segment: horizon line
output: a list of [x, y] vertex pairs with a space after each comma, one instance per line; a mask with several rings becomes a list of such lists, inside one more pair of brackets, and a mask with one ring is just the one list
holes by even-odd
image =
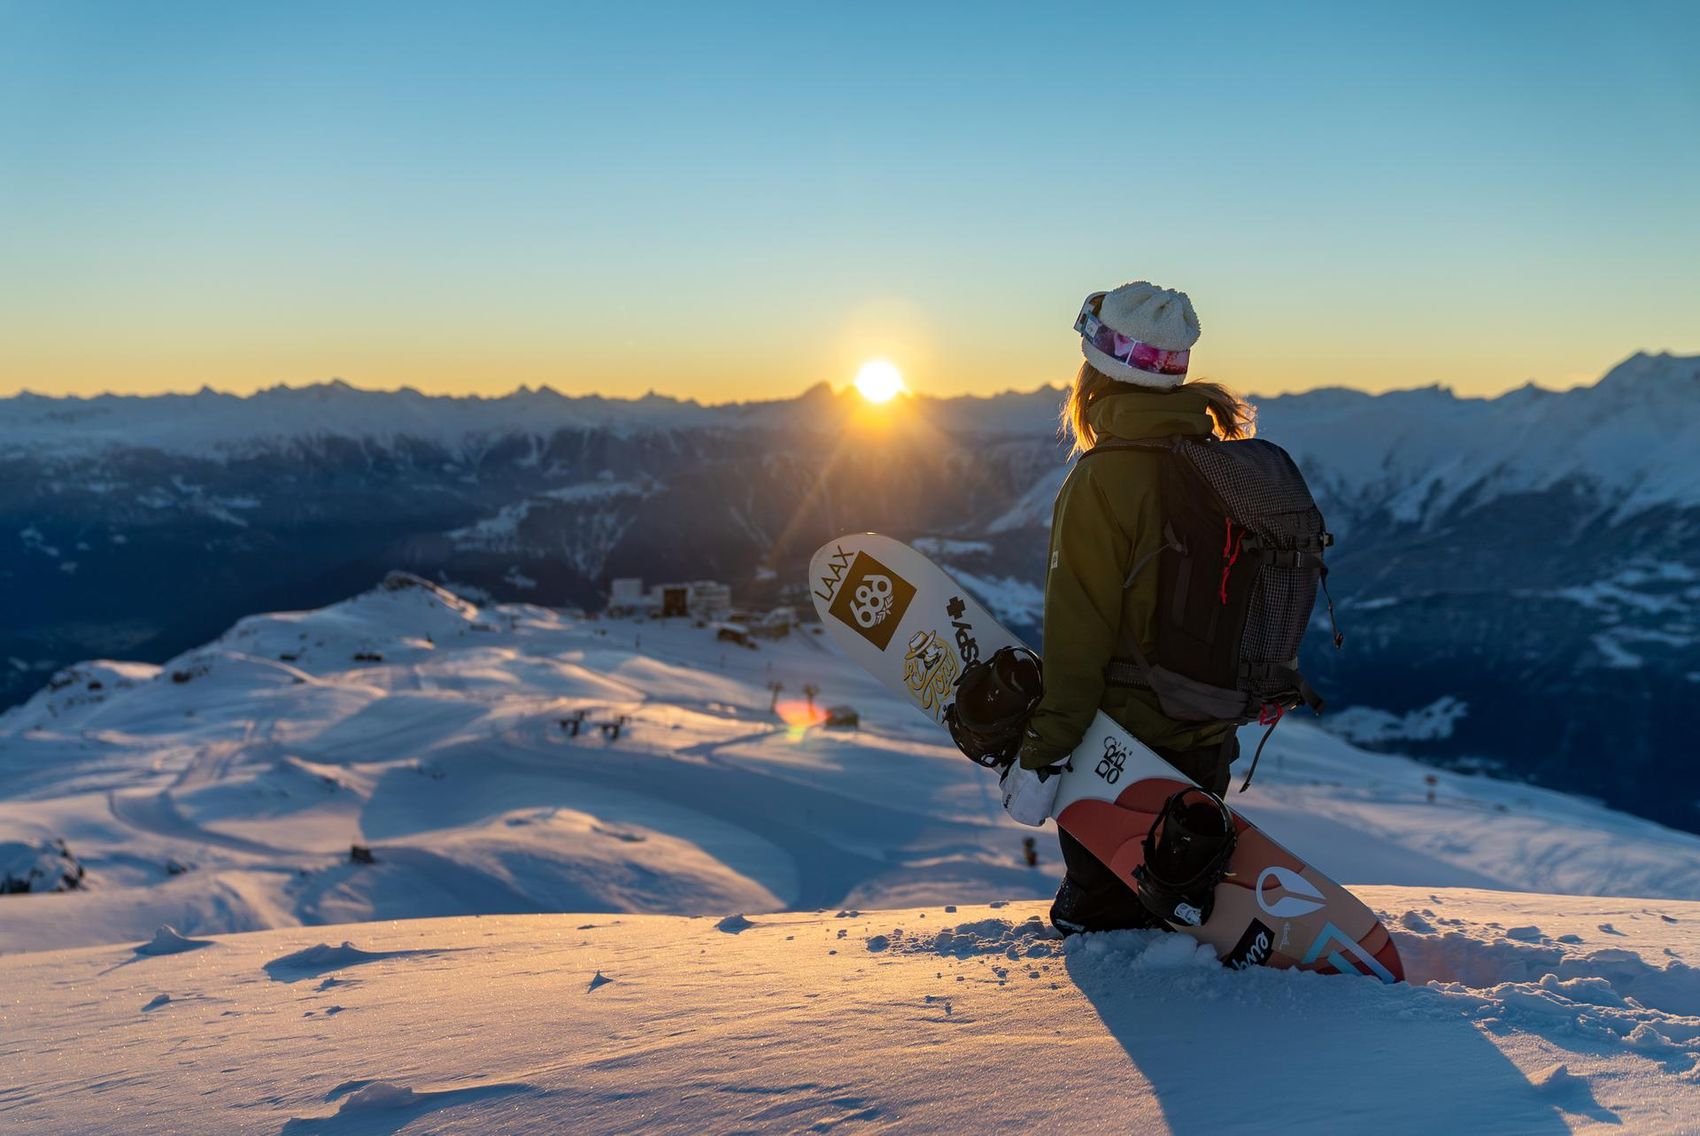
[[[70, 392], [52, 395], [23, 386], [0, 396], [0, 402], [26, 398], [54, 401], [92, 402], [104, 399], [139, 400], [162, 398], [194, 398], [208, 396], [246, 400], [265, 394], [339, 388], [361, 394], [411, 394], [425, 399], [488, 402], [497, 402], [525, 395], [550, 395], [563, 400], [633, 403], [654, 400], [707, 409], [765, 405], [797, 401], [824, 387], [835, 399], [853, 393], [853, 382], [835, 386], [823, 378], [803, 387], [793, 395], [759, 399], [731, 399], [713, 402], [668, 394], [652, 388], [637, 396], [591, 392], [567, 394], [546, 383], [534, 387], [524, 382], [500, 394], [427, 392], [411, 385], [387, 386], [362, 386], [338, 376], [293, 383], [280, 382], [241, 393], [204, 384], [194, 391], [164, 390], [148, 393], [123, 393], [109, 390], [90, 394]], [[1265, 401], [1328, 391], [1350, 391], [1371, 396], [1439, 390], [1461, 399], [1491, 401], [1526, 389], [1555, 394], [1594, 386], [1614, 370], [1635, 358], [1700, 358], [1700, 354], [1686, 356], [1669, 350], [1636, 349], [1591, 380], [1566, 386], [1546, 386], [1530, 378], [1492, 394], [1460, 395], [1443, 381], [1373, 391], [1364, 386], [1335, 383], [1276, 394], [1262, 394], [1250, 389], [1241, 392], [1248, 400]], [[1046, 391], [1066, 392], [1069, 384], [1043, 383], [1029, 389], [1011, 387], [992, 393], [935, 394], [905, 390], [900, 399], [939, 402], [966, 400], [986, 401], [1004, 397], [1037, 395]]]

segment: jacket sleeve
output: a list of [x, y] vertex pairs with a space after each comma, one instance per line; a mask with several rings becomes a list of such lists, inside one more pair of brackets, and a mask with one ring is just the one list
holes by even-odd
[[1092, 463], [1081, 463], [1064, 485], [1053, 518], [1043, 620], [1044, 695], [1028, 726], [1020, 753], [1020, 764], [1034, 770], [1062, 760], [1077, 746], [1099, 707], [1104, 691], [1104, 671], [1114, 652], [1123, 604], [1124, 572], [1129, 561], [1130, 539]]

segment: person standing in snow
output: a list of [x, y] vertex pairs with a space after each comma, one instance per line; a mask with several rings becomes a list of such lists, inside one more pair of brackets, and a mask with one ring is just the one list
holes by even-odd
[[[1165, 456], [1161, 449], [1098, 448], [1108, 441], [1160, 440], [1183, 436], [1249, 437], [1255, 411], [1235, 394], [1214, 382], [1187, 381], [1189, 354], [1200, 335], [1199, 321], [1187, 294], [1141, 281], [1087, 297], [1076, 323], [1085, 357], [1062, 412], [1063, 428], [1077, 462], [1059, 492], [1053, 511], [1043, 618], [1043, 695], [1027, 722], [1016, 762], [1005, 777], [1006, 804], [1014, 818], [1035, 825], [1046, 818], [1056, 789], [1049, 776], [1079, 743], [1097, 711], [1102, 711], [1203, 788], [1219, 796], [1226, 791], [1239, 746], [1233, 721], [1180, 721], [1165, 714], [1151, 688], [1116, 678], [1116, 663], [1154, 645], [1162, 596], [1155, 570], [1134, 571], [1163, 549], [1165, 520], [1158, 482]], [[1066, 874], [1051, 910], [1052, 924], [1065, 933], [1157, 925], [1129, 889], [1068, 833], [1059, 831]]]

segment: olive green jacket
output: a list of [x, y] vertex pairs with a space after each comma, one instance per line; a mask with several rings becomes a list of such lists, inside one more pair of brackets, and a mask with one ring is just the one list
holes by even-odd
[[[1065, 481], [1054, 505], [1045, 597], [1043, 635], [1044, 695], [1031, 721], [1019, 756], [1023, 767], [1040, 768], [1061, 760], [1075, 748], [1099, 708], [1149, 746], [1184, 751], [1222, 742], [1232, 727], [1227, 723], [1178, 722], [1161, 713], [1150, 690], [1106, 686], [1104, 668], [1112, 658], [1132, 659], [1132, 636], [1145, 648], [1153, 644], [1160, 575], [1157, 559], [1151, 560], [1129, 586], [1123, 587], [1132, 565], [1163, 544], [1158, 479], [1163, 454], [1151, 450], [1113, 449], [1078, 462]], [[1089, 422], [1101, 442], [1107, 437], [1135, 440], [1211, 433], [1205, 398], [1182, 387], [1170, 392], [1135, 391], [1104, 396], [1089, 409]]]

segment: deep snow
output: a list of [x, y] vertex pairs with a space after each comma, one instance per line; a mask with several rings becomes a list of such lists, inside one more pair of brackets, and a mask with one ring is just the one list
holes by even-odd
[[[1000, 818], [990, 780], [808, 630], [748, 651], [685, 622], [572, 621], [538, 607], [480, 607], [403, 577], [324, 611], [257, 616], [162, 668], [94, 662], [0, 718], [0, 844], [64, 841], [86, 869], [81, 889], [0, 899], [0, 1131], [167, 1131], [358, 1132], [1074, 1128], [1093, 1130], [1550, 1131], [1597, 1126], [1681, 1132], [1700, 1111], [1700, 984], [1692, 930], [1700, 921], [1700, 840], [1572, 798], [1364, 753], [1302, 721], [1282, 725], [1241, 808], [1385, 912], [1415, 981], [1402, 988], [1301, 974], [1226, 974], [1183, 937], [1125, 933], [1059, 945], [1034, 921], [1056, 879], [1054, 842], [1040, 833], [1040, 868], [1021, 863], [1022, 829]], [[861, 711], [861, 731], [820, 730], [801, 690]], [[353, 843], [371, 847], [373, 864], [350, 862]]]

